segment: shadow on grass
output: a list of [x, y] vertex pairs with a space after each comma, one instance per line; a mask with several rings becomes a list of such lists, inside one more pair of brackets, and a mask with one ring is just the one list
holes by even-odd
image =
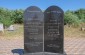
[[24, 55], [24, 49], [14, 49], [10, 51], [14, 54], [16, 53], [20, 55]]

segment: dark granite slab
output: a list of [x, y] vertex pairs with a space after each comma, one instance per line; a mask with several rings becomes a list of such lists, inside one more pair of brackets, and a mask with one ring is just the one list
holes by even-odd
[[64, 37], [63, 32], [64, 32], [63, 28], [64, 24], [63, 26], [64, 23], [63, 18], [63, 10], [60, 8], [56, 6], [51, 6], [47, 8], [44, 13], [44, 51], [47, 52], [59, 53], [63, 53], [63, 49], [64, 51], [63, 46], [63, 41]]
[[35, 6], [30, 6], [32, 7], [29, 7], [25, 10], [24, 15], [24, 45], [25, 53], [29, 53], [42, 52], [43, 50], [43, 23], [44, 17], [43, 12], [40, 10], [41, 9]]

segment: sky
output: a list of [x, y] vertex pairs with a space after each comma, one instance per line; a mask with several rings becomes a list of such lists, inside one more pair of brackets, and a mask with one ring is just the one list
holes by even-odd
[[74, 10], [72, 11], [77, 10], [81, 8], [85, 8], [85, 0], [0, 0], [0, 7], [6, 8], [9, 9], [15, 9], [13, 10], [18, 9], [25, 9], [30, 6], [36, 6], [43, 10], [44, 10], [50, 6], [54, 5], [58, 6], [64, 10], [65, 11], [70, 10]]

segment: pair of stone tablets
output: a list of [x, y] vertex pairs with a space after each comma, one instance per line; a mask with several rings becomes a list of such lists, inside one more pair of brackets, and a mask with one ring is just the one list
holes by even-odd
[[64, 41], [63, 43], [64, 39], [64, 32], [63, 34], [64, 30], [63, 28], [64, 24], [63, 15], [64, 13], [62, 9], [57, 6], [52, 6], [48, 7], [43, 13], [41, 9], [35, 6], [31, 6], [27, 8], [24, 13], [24, 48], [25, 52], [24, 55], [55, 55], [64, 54], [64, 49], [63, 47], [64, 43], [63, 45]]

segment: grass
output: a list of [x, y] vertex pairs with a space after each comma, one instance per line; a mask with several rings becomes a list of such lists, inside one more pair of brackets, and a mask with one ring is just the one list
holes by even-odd
[[15, 25], [15, 30], [14, 31], [10, 31], [4, 30], [4, 33], [1, 34], [0, 38], [12, 39], [13, 37], [13, 39], [16, 38], [23, 38], [23, 33], [24, 33], [23, 29], [23, 25], [21, 24], [15, 24], [14, 27]]
[[80, 27], [75, 28], [66, 26], [64, 26], [64, 36], [67, 37], [75, 37], [73, 38], [80, 37], [85, 37], [85, 31], [81, 31]]
[[[23, 25], [21, 24], [16, 24], [14, 25], [16, 29], [14, 30], [16, 31], [9, 31], [5, 30], [3, 34], [0, 34], [0, 38], [8, 39], [12, 39], [16, 38], [14, 39], [19, 38], [23, 38], [24, 34]], [[80, 31], [80, 28], [79, 27], [77, 28], [70, 27], [64, 26], [64, 36], [67, 37], [85, 37], [85, 31]]]

